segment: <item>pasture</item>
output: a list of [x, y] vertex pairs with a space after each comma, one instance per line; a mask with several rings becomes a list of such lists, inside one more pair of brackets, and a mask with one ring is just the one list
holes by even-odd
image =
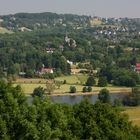
[[[84, 88], [83, 83], [84, 85], [87, 79], [87, 75], [72, 75], [70, 76], [64, 76], [58, 77], [54, 79], [55, 81], [61, 83], [59, 87], [56, 86], [56, 90], [55, 88], [53, 95], [56, 94], [65, 94], [69, 93], [70, 86], [75, 86], [78, 94], [82, 92], [83, 86]], [[17, 84], [21, 85], [22, 88], [25, 94], [28, 95], [32, 94], [34, 89], [37, 87], [42, 86], [40, 87], [46, 88], [46, 82], [49, 80], [43, 79], [29, 79], [24, 78], [20, 79], [17, 79], [14, 83], [14, 85], [19, 85]], [[111, 93], [126, 93], [131, 92], [131, 88], [121, 87], [117, 87], [110, 86], [106, 87]], [[89, 93], [92, 94], [99, 93], [100, 90], [104, 88], [105, 87], [100, 87], [94, 86], [92, 88], [93, 92]], [[66, 80], [66, 84], [63, 84], [64, 80]]]
[[75, 84], [76, 85], [81, 84], [79, 85], [85, 84], [85, 83], [87, 79], [87, 75], [72, 75], [68, 76], [63, 76], [55, 78], [56, 81], [61, 81], [62, 83], [65, 79], [66, 81], [66, 83], [69, 84]]
[[125, 108], [125, 109], [124, 113], [128, 114], [129, 118], [130, 122], [131, 120], [133, 124], [140, 127], [140, 107], [128, 107], [130, 108]]

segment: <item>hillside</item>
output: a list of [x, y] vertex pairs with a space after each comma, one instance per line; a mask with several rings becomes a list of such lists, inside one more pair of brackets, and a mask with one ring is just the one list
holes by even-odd
[[2, 26], [6, 28], [11, 30], [18, 31], [19, 29], [20, 28], [25, 27], [31, 29], [29, 30], [33, 30], [51, 28], [49, 27], [54, 28], [59, 27], [57, 28], [64, 27], [62, 28], [80, 29], [84, 28], [95, 27], [102, 24], [101, 28], [102, 27], [110, 27], [114, 25], [114, 27], [120, 27], [122, 26], [126, 28], [129, 27], [131, 30], [140, 29], [140, 19], [136, 19], [120, 18], [117, 19], [113, 18], [107, 18], [93, 17], [84, 15], [80, 16], [81, 15], [65, 14], [59, 14], [47, 12], [43, 13], [18, 13], [13, 15], [9, 15], [1, 16], [2, 24]]

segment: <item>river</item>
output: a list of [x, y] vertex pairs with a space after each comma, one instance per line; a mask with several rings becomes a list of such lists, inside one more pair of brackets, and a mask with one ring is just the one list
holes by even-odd
[[[91, 103], [95, 104], [95, 102], [96, 102], [98, 98], [98, 94], [93, 94], [91, 95], [85, 95], [71, 96], [72, 95], [68, 96], [49, 96], [49, 98], [53, 101], [51, 102], [58, 103], [62, 103], [75, 104], [81, 102], [84, 98], [88, 98]], [[111, 93], [111, 98], [112, 102], [116, 99], [122, 99], [126, 97], [127, 95], [128, 94], [117, 93], [113, 93], [112, 95]], [[33, 97], [31, 96], [28, 97], [28, 102], [31, 103], [33, 99]]]

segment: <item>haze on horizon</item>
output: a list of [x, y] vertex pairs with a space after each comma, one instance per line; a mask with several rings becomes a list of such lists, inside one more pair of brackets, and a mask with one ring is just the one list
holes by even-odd
[[17, 13], [23, 12], [28, 13], [38, 13], [42, 12], [69, 13], [83, 15], [87, 15], [105, 17], [123, 17], [136, 18], [140, 18], [140, 0], [12, 0], [10, 3], [9, 0], [0, 0], [1, 4], [0, 5], [0, 15], [12, 14]]

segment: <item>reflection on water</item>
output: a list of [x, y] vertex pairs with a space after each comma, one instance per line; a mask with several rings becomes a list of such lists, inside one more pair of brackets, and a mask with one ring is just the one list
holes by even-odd
[[[51, 97], [51, 99], [53, 102], [60, 103], [64, 103], [75, 104], [81, 102], [84, 98], [88, 98], [90, 102], [94, 104], [97, 100], [98, 96], [98, 94], [93, 94], [95, 95], [87, 95], [73, 96], [55, 96]], [[113, 102], [115, 100], [113, 99], [117, 99], [121, 98], [121, 99], [126, 97], [126, 94], [116, 93], [115, 94], [111, 94], [111, 98]]]
[[[98, 94], [93, 94], [95, 95], [87, 95], [73, 96], [52, 96], [49, 98], [53, 101], [51, 102], [58, 103], [62, 103], [75, 104], [81, 102], [84, 98], [88, 98], [90, 102], [94, 104], [97, 100], [98, 98]], [[115, 99], [120, 99], [125, 98], [127, 94], [115, 93], [116, 94], [111, 94], [111, 98], [113, 102], [114, 100]], [[26, 99], [28, 99], [28, 103], [32, 103], [33, 99], [33, 98], [34, 97], [30, 96]]]

